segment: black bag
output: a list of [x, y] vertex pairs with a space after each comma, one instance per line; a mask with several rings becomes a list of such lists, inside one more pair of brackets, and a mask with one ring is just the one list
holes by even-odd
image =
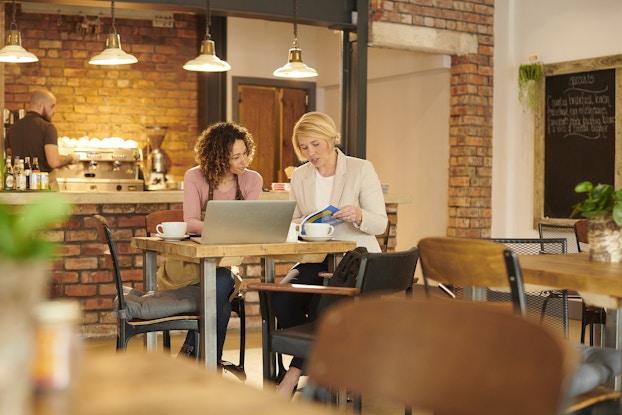
[[[328, 282], [328, 286], [337, 287], [343, 287], [352, 288], [356, 287], [357, 278], [362, 260], [368, 252], [365, 247], [358, 247], [355, 249], [347, 252], [337, 266], [332, 276]], [[318, 310], [324, 310], [338, 302], [352, 299], [352, 297], [337, 295], [322, 295], [318, 306]]]

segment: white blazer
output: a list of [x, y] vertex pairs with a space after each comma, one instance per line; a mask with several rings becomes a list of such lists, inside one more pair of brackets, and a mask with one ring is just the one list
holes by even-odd
[[[375, 236], [384, 232], [388, 222], [384, 198], [380, 181], [371, 162], [361, 159], [344, 155], [340, 150], [336, 149], [338, 155], [333, 187], [329, 203], [339, 208], [349, 204], [362, 209], [362, 219], [360, 227], [356, 227], [351, 223], [341, 223], [335, 227], [334, 238], [338, 240], [348, 240], [355, 241], [358, 246], [364, 246], [371, 252], [381, 252], [380, 247]], [[297, 204], [293, 216], [294, 222], [300, 223], [304, 217], [316, 211], [315, 200], [315, 176], [316, 168], [309, 162], [299, 167], [292, 173], [290, 191], [290, 199], [296, 200]]]

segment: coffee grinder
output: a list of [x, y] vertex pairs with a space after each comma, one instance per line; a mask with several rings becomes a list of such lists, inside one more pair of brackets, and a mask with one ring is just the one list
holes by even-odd
[[146, 129], [149, 140], [149, 144], [146, 171], [147, 169], [146, 186], [148, 190], [162, 190], [167, 188], [167, 175], [170, 164], [170, 159], [166, 153], [161, 147], [163, 141], [166, 135], [168, 128], [167, 126], [147, 126]]

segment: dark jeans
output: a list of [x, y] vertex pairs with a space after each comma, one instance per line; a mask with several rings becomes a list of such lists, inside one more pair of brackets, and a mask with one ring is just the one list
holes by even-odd
[[[272, 295], [271, 303], [277, 319], [278, 328], [287, 328], [307, 323], [313, 321], [317, 318], [317, 306], [321, 295], [298, 293], [274, 292]], [[319, 277], [317, 273], [328, 271], [328, 258], [322, 263], [305, 263], [294, 266], [299, 272], [299, 276], [291, 281], [293, 283], [311, 285], [323, 285], [323, 278]], [[303, 369], [304, 359], [294, 356], [289, 366]]]
[[[231, 313], [231, 305], [229, 298], [234, 288], [234, 276], [228, 268], [217, 267], [216, 272], [216, 289], [217, 311], [217, 360], [221, 360], [225, 340], [226, 336], [227, 328]], [[196, 343], [195, 332], [189, 331], [184, 342], [185, 345], [195, 348], [195, 353], [199, 353], [196, 349]]]

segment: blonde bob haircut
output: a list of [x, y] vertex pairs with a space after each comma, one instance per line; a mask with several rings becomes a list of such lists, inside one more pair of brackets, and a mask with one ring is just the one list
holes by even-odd
[[340, 133], [338, 132], [334, 122], [328, 115], [320, 112], [308, 112], [303, 115], [296, 123], [293, 130], [292, 141], [294, 150], [298, 158], [302, 163], [308, 160], [304, 157], [300, 149], [299, 144], [298, 137], [302, 136], [315, 138], [325, 140], [328, 144], [330, 150], [334, 149], [336, 141], [340, 138]]

